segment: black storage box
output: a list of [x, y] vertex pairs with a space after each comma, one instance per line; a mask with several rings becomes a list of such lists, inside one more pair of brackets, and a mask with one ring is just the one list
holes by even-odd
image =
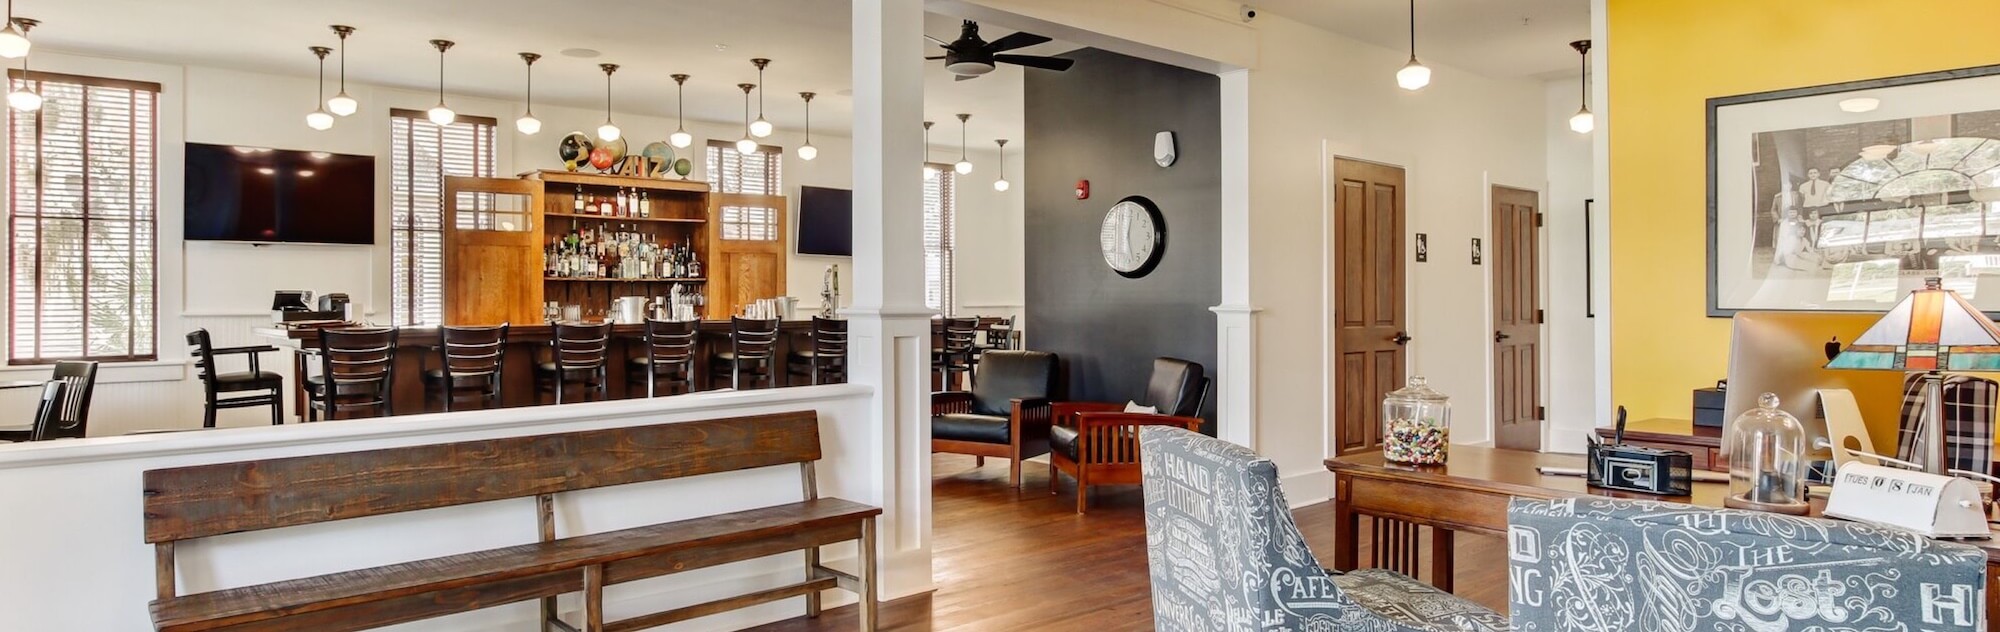
[[1726, 381], [1718, 381], [1714, 388], [1693, 389], [1693, 413], [1692, 417], [1694, 425], [1700, 427], [1724, 427], [1724, 414]]
[[1592, 487], [1673, 496], [1686, 496], [1691, 494], [1692, 474], [1692, 455], [1688, 452], [1627, 445], [1602, 445], [1590, 441], [1587, 445], [1587, 486]]

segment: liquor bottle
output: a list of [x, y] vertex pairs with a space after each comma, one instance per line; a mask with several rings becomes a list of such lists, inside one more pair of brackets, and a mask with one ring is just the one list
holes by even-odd
[[626, 196], [626, 189], [621, 187], [614, 190], [614, 210], [615, 216], [622, 217], [627, 216], [628, 206]]
[[576, 186], [575, 194], [573, 201], [572, 214], [583, 214], [586, 206], [585, 196], [582, 185], [580, 184]]
[[645, 218], [650, 218], [651, 216], [648, 193], [642, 190], [638, 194], [638, 217]]

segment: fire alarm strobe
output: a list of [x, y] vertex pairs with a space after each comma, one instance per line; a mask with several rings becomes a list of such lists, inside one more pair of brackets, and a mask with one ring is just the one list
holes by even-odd
[[1081, 200], [1089, 199], [1090, 195], [1090, 182], [1086, 179], [1081, 179], [1076, 183], [1075, 192], [1076, 199]]

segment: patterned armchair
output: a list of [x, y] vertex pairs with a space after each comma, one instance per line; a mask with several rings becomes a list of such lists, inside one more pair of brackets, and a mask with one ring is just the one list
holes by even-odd
[[1522, 632], [1750, 630], [1762, 632], [1855, 632], [1879, 630], [1984, 631], [1985, 554], [1973, 547], [1854, 523], [1651, 501], [1581, 498], [1550, 501], [1516, 499], [1509, 508], [1510, 604], [1514, 629]]
[[1337, 575], [1322, 568], [1305, 543], [1289, 511], [1272, 462], [1243, 447], [1178, 428], [1145, 425], [1140, 432], [1147, 543], [1156, 629], [1162, 632], [1286, 631], [1291, 632], [1471, 632], [1507, 630], [1505, 617], [1392, 571], [1368, 569]]

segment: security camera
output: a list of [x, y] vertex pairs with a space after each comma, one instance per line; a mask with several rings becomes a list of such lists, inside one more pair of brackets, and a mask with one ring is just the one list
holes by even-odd
[[1240, 5], [1240, 18], [1243, 22], [1248, 23], [1253, 21], [1258, 17], [1258, 12], [1256, 8], [1247, 4]]

